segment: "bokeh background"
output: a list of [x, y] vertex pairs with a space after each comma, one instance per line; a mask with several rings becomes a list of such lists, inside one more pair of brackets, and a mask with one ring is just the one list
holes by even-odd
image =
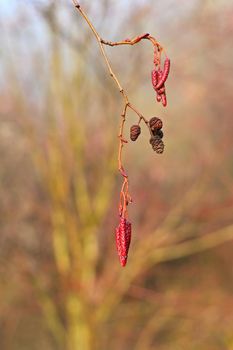
[[[122, 270], [116, 254], [114, 231], [118, 221], [117, 205], [121, 180], [117, 170], [118, 125], [123, 102], [119, 92], [108, 74], [96, 42], [86, 23], [75, 10], [71, 1], [0, 0], [0, 230], [0, 349], [5, 350], [120, 350], [183, 350], [233, 350], [233, 136], [232, 100], [233, 82], [233, 2], [229, 0], [143, 0], [123, 0], [79, 1], [104, 39], [115, 41], [147, 32], [155, 36], [165, 47], [172, 61], [172, 71], [167, 85], [168, 105], [165, 109], [156, 103], [150, 79], [150, 72], [153, 66], [153, 53], [149, 42], [144, 41], [132, 47], [106, 48], [109, 59], [132, 103], [148, 118], [155, 115], [163, 118], [166, 149], [162, 157], [151, 150], [148, 132], [145, 128], [137, 143], [130, 142], [124, 149], [124, 163], [129, 175], [131, 192], [134, 202], [128, 211], [133, 225], [133, 237], [127, 266]], [[138, 118], [131, 112], [127, 116], [126, 132]]]

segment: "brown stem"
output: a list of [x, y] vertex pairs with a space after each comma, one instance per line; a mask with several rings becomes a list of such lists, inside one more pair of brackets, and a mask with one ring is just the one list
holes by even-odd
[[80, 5], [76, 0], [72, 0], [73, 3], [75, 7], [80, 13], [85, 20], [95, 36], [100, 48], [101, 52], [106, 64], [109, 71], [110, 76], [112, 77], [117, 85], [119, 90], [122, 94], [125, 100], [125, 103], [128, 103], [128, 98], [123, 89], [118, 79], [113, 71], [109, 61], [106, 54], [104, 47], [103, 43], [102, 45], [102, 40], [100, 36], [90, 20], [86, 14], [82, 9]]

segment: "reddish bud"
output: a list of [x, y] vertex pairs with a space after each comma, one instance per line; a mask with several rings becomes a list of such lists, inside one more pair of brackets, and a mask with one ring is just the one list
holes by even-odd
[[135, 39], [135, 43], [139, 42], [141, 39], [147, 38], [150, 34], [149, 33], [145, 33], [141, 35], [140, 35]]

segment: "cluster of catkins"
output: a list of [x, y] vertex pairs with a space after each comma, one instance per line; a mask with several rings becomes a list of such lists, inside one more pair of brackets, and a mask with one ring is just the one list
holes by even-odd
[[[166, 57], [163, 69], [160, 68], [160, 58], [159, 60], [156, 51], [155, 54], [154, 61], [155, 69], [151, 72], [152, 84], [154, 89], [156, 93], [156, 98], [158, 102], [162, 102], [163, 106], [166, 107], [167, 103], [165, 84], [169, 74], [170, 68], [170, 59]], [[127, 264], [128, 253], [131, 239], [131, 223], [126, 219], [125, 214], [120, 209], [120, 222], [116, 230], [116, 242], [117, 250], [120, 262], [123, 267]], [[144, 120], [148, 126], [151, 136], [149, 140], [153, 150], [158, 154], [162, 154], [164, 150], [163, 136], [163, 132], [162, 130], [163, 124], [161, 119], [157, 117], [153, 117], [148, 121]], [[139, 124], [132, 125], [130, 129], [130, 138], [132, 141], [136, 141], [141, 133], [141, 128]]]
[[155, 67], [153, 71], [152, 69], [151, 76], [152, 84], [156, 94], [157, 101], [159, 102], [161, 101], [164, 107], [167, 105], [166, 91], [165, 87], [165, 83], [168, 77], [170, 70], [170, 60], [167, 56], [164, 62], [164, 66], [163, 71], [161, 68], [159, 63], [158, 65], [156, 60], [155, 63]]

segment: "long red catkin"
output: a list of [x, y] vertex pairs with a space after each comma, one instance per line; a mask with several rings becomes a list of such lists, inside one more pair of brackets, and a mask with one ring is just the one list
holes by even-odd
[[126, 266], [128, 256], [128, 252], [131, 240], [131, 223], [123, 217], [120, 218], [120, 223], [116, 229], [116, 245], [119, 258], [122, 267]]
[[170, 59], [168, 58], [166, 58], [164, 62], [164, 67], [162, 75], [156, 87], [157, 90], [161, 88], [163, 86], [167, 79], [170, 71]]
[[158, 103], [159, 102], [160, 102], [162, 98], [161, 95], [157, 94], [156, 98]]
[[[161, 96], [160, 89], [166, 88], [164, 87], [166, 86], [162, 86], [158, 91], [157, 87], [154, 88], [156, 92], [156, 96], [157, 102], [160, 102], [161, 100]], [[160, 67], [157, 72], [157, 82], [161, 80], [163, 72]]]
[[162, 87], [156, 90], [159, 95], [162, 95], [165, 91], [165, 86], [163, 85]]
[[166, 94], [165, 91], [162, 95], [161, 93], [161, 98], [163, 106], [166, 107], [167, 105], [167, 101]]
[[120, 233], [120, 228], [119, 225], [116, 229], [115, 233], [116, 245], [117, 250], [119, 258], [120, 258], [121, 254], [121, 248]]
[[153, 87], [156, 91], [156, 86], [158, 83], [158, 71], [157, 71], [154, 69], [151, 73], [151, 78]]

